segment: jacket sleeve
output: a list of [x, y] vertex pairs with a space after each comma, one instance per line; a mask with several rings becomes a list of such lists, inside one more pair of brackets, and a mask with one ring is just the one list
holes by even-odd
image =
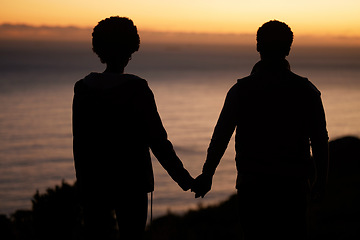
[[236, 114], [238, 110], [237, 104], [237, 100], [236, 85], [229, 90], [227, 95], [221, 112], [214, 130], [210, 144], [208, 148], [206, 160], [203, 167], [203, 174], [210, 175], [214, 175], [216, 169], [221, 159], [224, 154], [236, 126]]
[[310, 139], [312, 150], [313, 155], [316, 166], [317, 174], [317, 183], [320, 187], [324, 187], [327, 181], [328, 174], [329, 168], [328, 145], [328, 131], [327, 133], [325, 114], [320, 94], [319, 91], [314, 97], [313, 95], [312, 103], [310, 107]]
[[79, 84], [80, 86], [81, 84], [80, 80], [75, 84], [74, 89], [74, 94], [72, 108], [72, 122], [73, 144], [73, 153], [74, 161], [76, 172], [77, 180], [81, 182], [83, 171], [82, 173], [83, 168], [82, 157], [81, 157], [84, 151], [85, 147], [82, 140], [83, 134], [81, 131], [82, 117], [82, 115], [79, 100], [80, 102], [79, 97], [77, 93], [79, 88]]
[[144, 99], [142, 109], [144, 116], [145, 131], [147, 132], [147, 140], [149, 144], [150, 148], [155, 156], [174, 181], [178, 183], [178, 184], [183, 190], [187, 190], [191, 187], [193, 180], [188, 171], [184, 167], [181, 161], [176, 154], [173, 147], [172, 143], [168, 139], [167, 133], [163, 125], [157, 109], [155, 101], [154, 96], [150, 88], [146, 85], [144, 89]]

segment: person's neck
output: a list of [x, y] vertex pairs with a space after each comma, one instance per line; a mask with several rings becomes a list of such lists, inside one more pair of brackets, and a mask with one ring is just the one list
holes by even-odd
[[262, 57], [260, 61], [256, 63], [251, 72], [251, 73], [255, 73], [260, 71], [269, 70], [273, 71], [281, 69], [286, 69], [290, 70], [290, 65], [288, 61], [284, 58], [264, 58]]
[[266, 56], [260, 55], [261, 61], [266, 62], [282, 62], [286, 60], [286, 58], [284, 57], [280, 57]]
[[126, 67], [118, 65], [107, 64], [107, 66], [104, 72], [103, 73], [119, 74], [123, 74], [124, 72], [124, 68]]

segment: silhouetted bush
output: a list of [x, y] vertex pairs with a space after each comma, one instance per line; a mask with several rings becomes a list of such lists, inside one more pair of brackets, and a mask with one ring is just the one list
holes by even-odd
[[15, 239], [15, 233], [13, 230], [13, 226], [11, 220], [5, 215], [0, 215], [0, 239], [8, 239], [10, 240]]
[[161, 217], [153, 221], [152, 225], [147, 232], [146, 239], [169, 240], [167, 239], [177, 240], [184, 239], [191, 240], [208, 239], [206, 240], [217, 239], [240, 239], [240, 228], [238, 219], [237, 204], [237, 195], [232, 195], [229, 199], [219, 204], [220, 205], [210, 206], [205, 208], [201, 207], [197, 210], [191, 210], [181, 217], [170, 213], [167, 216]]
[[28, 210], [19, 210], [12, 214], [11, 220], [12, 218], [13, 228], [15, 233], [16, 239], [27, 240], [34, 239], [33, 220], [33, 212]]
[[312, 239], [360, 239], [360, 139], [355, 137], [345, 137], [334, 140], [329, 143], [330, 173], [327, 193], [323, 202], [319, 203], [313, 203], [310, 207], [310, 230], [312, 233]]
[[49, 239], [50, 235], [52, 239], [78, 239], [81, 234], [82, 216], [80, 204], [77, 199], [75, 187], [63, 182], [61, 186], [56, 186], [55, 189], [47, 189], [46, 193], [41, 194], [37, 191], [33, 198], [32, 203], [33, 207], [32, 211], [33, 215], [33, 225], [34, 235], [36, 239]]
[[[311, 239], [360, 239], [360, 139], [353, 137], [344, 137], [330, 142], [330, 155], [331, 169], [327, 194], [323, 202], [310, 204], [309, 214]], [[48, 189], [45, 193], [41, 194], [37, 191], [32, 200], [33, 207], [30, 211], [18, 210], [9, 218], [4, 215], [0, 215], [0, 240], [11, 240], [15, 239], [26, 240], [59, 239], [74, 240], [83, 239], [83, 223], [82, 210], [76, 196], [76, 186], [63, 182], [60, 186]], [[237, 211], [236, 195], [233, 195], [227, 200], [217, 205], [190, 211], [182, 215], [169, 214], [154, 220], [151, 227], [146, 231], [146, 239], [152, 239], [163, 240], [168, 239], [175, 240], [180, 239], [184, 240], [221, 239], [241, 239]], [[109, 239], [116, 237], [112, 235]]]

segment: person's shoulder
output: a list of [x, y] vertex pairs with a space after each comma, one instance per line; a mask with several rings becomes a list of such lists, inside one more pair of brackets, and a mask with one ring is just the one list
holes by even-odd
[[315, 85], [306, 77], [301, 76], [291, 71], [289, 71], [289, 76], [290, 74], [291, 81], [295, 82], [300, 85], [302, 86], [308, 91], [315, 95], [321, 95], [321, 93]]
[[139, 99], [150, 98], [154, 98], [154, 95], [149, 85], [147, 80], [145, 80], [145, 79], [133, 74], [123, 74], [123, 78], [124, 77], [128, 79], [128, 84], [130, 84], [130, 87], [135, 95], [139, 97]]
[[77, 80], [79, 81], [75, 82], [74, 86], [74, 90], [75, 92], [80, 88], [82, 87], [83, 83], [83, 79], [80, 79], [82, 80]]
[[251, 75], [238, 79], [237, 78], [237, 83], [235, 85], [239, 86], [243, 85], [247, 85], [250, 84], [253, 79], [255, 75], [256, 74], [251, 74]]
[[233, 87], [234, 91], [247, 91], [245, 90], [251, 88], [255, 81], [256, 76], [254, 75], [256, 74], [252, 74], [245, 77], [239, 79], [238, 78], [236, 83]]
[[308, 81], [308, 78], [301, 76], [297, 74], [292, 71], [288, 70], [287, 72], [290, 78], [293, 80], [301, 82], [305, 82], [304, 83]]
[[95, 82], [95, 83], [103, 78], [103, 74], [95, 72], [91, 72], [83, 78], [77, 81], [74, 85], [74, 94], [79, 93], [79, 94], [91, 91], [92, 88], [90, 87], [94, 85], [93, 83]]
[[130, 74], [126, 73], [128, 74], [124, 74], [121, 76], [127, 80], [128, 81], [126, 81], [132, 89], [136, 90], [136, 92], [147, 92], [152, 90], [150, 88], [148, 82], [149, 81], [145, 80], [145, 79], [133, 74]]
[[94, 73], [91, 73], [85, 76], [85, 77], [81, 79], [76, 82], [75, 81], [74, 88], [74, 92], [75, 94], [78, 93], [82, 92], [86, 87], [86, 84], [84, 84], [86, 80], [87, 79], [92, 78], [94, 77]]
[[146, 85], [147, 87], [148, 83], [147, 80], [144, 79], [136, 75], [127, 73], [125, 74], [123, 74], [122, 77], [128, 80], [129, 80], [133, 83], [141, 85]]
[[241, 91], [246, 88], [246, 84], [247, 85], [250, 83], [251, 79], [251, 77], [249, 76], [239, 79], [238, 78], [236, 82], [228, 91], [227, 96], [229, 97], [234, 96], [238, 94], [240, 94]]
[[90, 88], [95, 89], [115, 89], [119, 87], [129, 86], [131, 88], [147, 88], [148, 84], [146, 80], [136, 75], [132, 74], [118, 74], [100, 73], [92, 72], [80, 80], [75, 83], [74, 90], [75, 92]]
[[75, 85], [76, 87], [77, 85], [80, 86], [84, 84], [88, 81], [89, 81], [100, 78], [101, 73], [93, 72], [90, 73], [81, 79], [76, 82]]

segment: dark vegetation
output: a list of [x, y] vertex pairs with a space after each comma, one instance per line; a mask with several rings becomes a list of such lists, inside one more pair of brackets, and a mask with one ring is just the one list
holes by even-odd
[[[331, 171], [328, 190], [325, 199], [320, 203], [311, 203], [308, 214], [309, 220], [309, 232], [312, 239], [360, 239], [360, 139], [353, 137], [344, 137], [330, 142], [330, 155]], [[83, 232], [82, 211], [77, 199], [75, 187], [62, 181], [61, 186], [57, 186], [53, 189], [49, 189], [43, 194], [36, 192], [32, 200], [32, 210], [18, 210], [9, 217], [5, 215], [0, 215], [0, 239], [4, 240], [21, 239], [55, 239], [82, 239]], [[215, 206], [201, 207], [197, 210], [190, 211], [182, 215], [169, 214], [154, 220], [151, 226], [147, 230], [145, 239], [170, 239], [174, 240], [181, 239], [241, 239], [240, 227], [237, 220], [236, 195]], [[114, 222], [114, 231], [113, 238], [115, 239], [117, 230]]]

